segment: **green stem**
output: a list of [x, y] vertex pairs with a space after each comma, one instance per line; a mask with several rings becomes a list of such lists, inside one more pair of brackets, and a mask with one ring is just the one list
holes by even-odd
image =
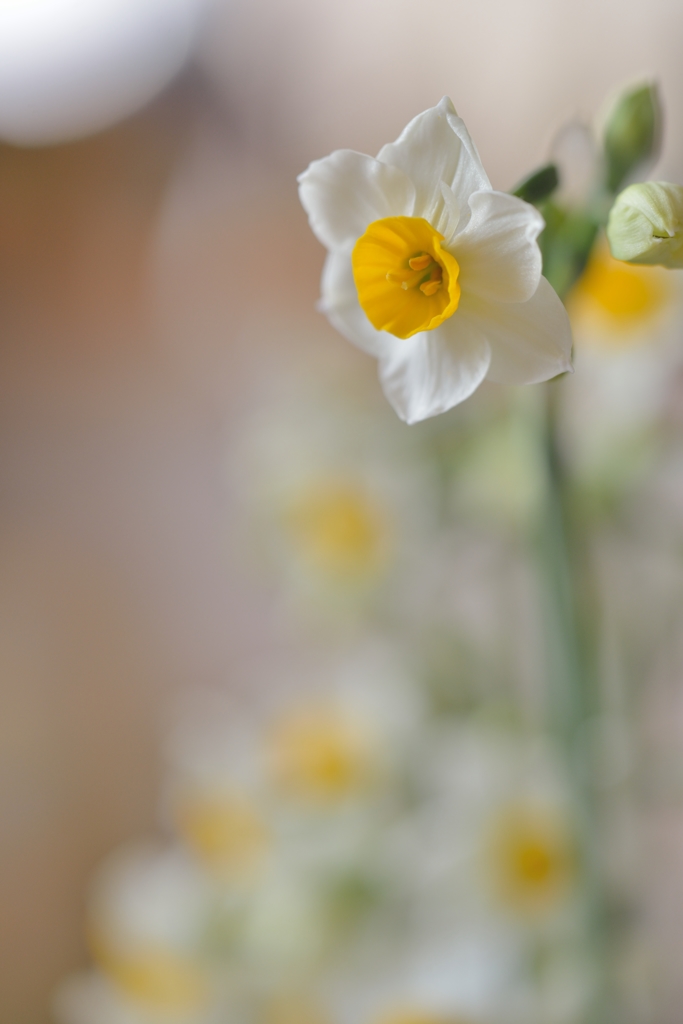
[[548, 384], [545, 390], [544, 462], [547, 482], [545, 506], [538, 534], [538, 566], [542, 589], [550, 722], [564, 755], [576, 799], [580, 853], [582, 914], [590, 956], [598, 978], [594, 1000], [587, 1019], [592, 1024], [604, 1024], [609, 1017], [606, 912], [599, 848], [599, 809], [597, 803], [595, 749], [591, 729], [597, 719], [599, 693], [595, 636], [596, 616], [595, 592], [591, 585], [590, 560], [587, 539], [574, 509], [570, 485], [558, 440], [558, 405], [562, 381]]

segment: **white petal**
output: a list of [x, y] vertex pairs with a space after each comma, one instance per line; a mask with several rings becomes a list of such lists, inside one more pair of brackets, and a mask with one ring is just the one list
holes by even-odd
[[534, 207], [516, 197], [496, 191], [480, 191], [471, 196], [469, 202], [471, 214], [467, 227], [453, 238], [448, 247], [460, 265], [459, 283], [463, 292], [473, 292], [484, 299], [500, 302], [526, 302], [535, 294], [541, 276], [542, 260], [537, 238], [544, 226], [543, 218]]
[[335, 252], [329, 254], [325, 263], [321, 283], [321, 297], [319, 308], [325, 313], [332, 324], [344, 337], [363, 350], [380, 359], [398, 339], [386, 332], [377, 331], [370, 322], [358, 302], [357, 291], [352, 272], [351, 259], [348, 253]]
[[491, 361], [487, 376], [489, 380], [512, 385], [537, 383], [572, 370], [571, 359], [572, 336], [567, 312], [551, 285], [541, 276], [537, 292], [525, 303], [490, 303], [476, 297], [463, 295], [460, 306], [453, 319], [461, 316], [482, 332], [490, 343]]
[[447, 240], [451, 239], [455, 233], [460, 223], [460, 208], [452, 189], [443, 182], [440, 182], [440, 189], [443, 200], [443, 206], [439, 220], [433, 222], [432, 226]]
[[390, 166], [366, 155], [349, 150], [337, 150], [326, 158], [312, 162], [298, 178], [300, 199], [309, 217], [310, 226], [319, 240], [330, 250], [350, 249], [372, 221], [389, 216], [411, 215], [414, 204], [414, 187], [409, 179], [399, 168]]
[[469, 321], [456, 321], [457, 313], [437, 329], [415, 335], [405, 340], [389, 336], [392, 344], [380, 360], [379, 374], [384, 393], [401, 419], [409, 423], [414, 423], [447, 411], [470, 396], [485, 378], [491, 358], [489, 346], [484, 335], [477, 326]]
[[452, 189], [463, 219], [469, 215], [467, 201], [472, 193], [491, 187], [477, 151], [462, 120], [458, 117], [450, 100], [445, 96], [439, 104], [414, 118], [403, 131], [396, 142], [384, 146], [377, 157], [383, 163], [399, 168], [413, 181], [416, 191], [415, 204], [411, 214], [423, 217], [435, 226], [439, 221], [443, 210], [444, 200], [440, 187], [442, 181]]

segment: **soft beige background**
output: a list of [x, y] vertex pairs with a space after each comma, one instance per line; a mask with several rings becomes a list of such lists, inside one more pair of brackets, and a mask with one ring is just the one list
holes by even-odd
[[[231, 507], [225, 484], [225, 446], [268, 369], [311, 336], [337, 353], [344, 347], [313, 310], [322, 255], [297, 204], [292, 175], [311, 159], [341, 145], [374, 152], [419, 111], [449, 92], [472, 131], [495, 185], [505, 188], [542, 158], [557, 124], [574, 113], [590, 118], [613, 85], [647, 74], [660, 79], [669, 121], [661, 173], [683, 175], [683, 7], [679, 2], [449, 2], [442, 0], [292, 0], [280, 2], [237, 0], [219, 7], [196, 67], [151, 109], [120, 128], [83, 143], [43, 150], [0, 150], [0, 1024], [46, 1024], [49, 989], [64, 972], [84, 961], [80, 915], [88, 871], [116, 841], [152, 827], [159, 770], [159, 736], [173, 695], [195, 685], [240, 685], [242, 668], [269, 646], [268, 596], [225, 555]], [[651, 821], [652, 917], [661, 934], [674, 936], [662, 965], [665, 998], [659, 1024], [679, 1024], [680, 926], [683, 915], [681, 819], [666, 807]], [[665, 709], [677, 693], [670, 673], [662, 690]]]
[[615, 85], [648, 76], [660, 82], [671, 129], [666, 140], [662, 170], [672, 175], [683, 160], [683, 134], [674, 128], [683, 123], [683, 64], [680, 59], [683, 30], [683, 8], [678, 0], [359, 0], [256, 0], [226, 0], [218, 5], [215, 22], [204, 46], [204, 58], [247, 138], [271, 158], [302, 170], [309, 160], [344, 146], [372, 153], [397, 135], [410, 118], [448, 93], [468, 125], [495, 186], [506, 189], [544, 157], [549, 140], [563, 118], [578, 116], [591, 120]]

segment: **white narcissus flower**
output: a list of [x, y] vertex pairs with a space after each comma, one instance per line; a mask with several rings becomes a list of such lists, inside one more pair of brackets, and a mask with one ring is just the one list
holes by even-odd
[[541, 253], [536, 240], [545, 223], [535, 208], [513, 196], [493, 190], [465, 126], [447, 97], [437, 105], [413, 119], [396, 142], [383, 147], [377, 158], [342, 149], [312, 164], [299, 178], [301, 200], [317, 238], [330, 250], [323, 273], [321, 307], [335, 327], [356, 345], [378, 358], [381, 386], [399, 416], [409, 424], [443, 412], [470, 396], [485, 378], [507, 384], [539, 383], [570, 369], [571, 331], [562, 302], [541, 274]]
[[93, 957], [101, 973], [123, 1001], [159, 1017], [175, 1015], [184, 1024], [198, 1024], [211, 1001], [211, 980], [202, 953], [211, 904], [210, 884], [183, 851], [174, 847], [162, 848], [146, 844], [125, 847], [115, 852], [101, 868], [94, 880], [89, 901], [89, 943]]

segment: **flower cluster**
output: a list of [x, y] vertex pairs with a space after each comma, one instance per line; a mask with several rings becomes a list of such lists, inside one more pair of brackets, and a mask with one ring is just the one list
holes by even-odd
[[[423, 689], [401, 675], [386, 653], [374, 650], [344, 668], [330, 684], [290, 689], [238, 721], [212, 716], [212, 724], [183, 730], [175, 739], [164, 807], [173, 832], [166, 842], [133, 845], [114, 853], [95, 879], [89, 900], [88, 933], [95, 970], [65, 982], [56, 998], [57, 1017], [64, 1024], [206, 1024], [228, 1020], [282, 1024], [298, 1021], [332, 1024], [475, 1021], [487, 1024], [566, 1020], [568, 997], [576, 1012], [590, 985], [590, 969], [582, 960], [574, 900], [578, 878], [574, 812], [554, 751], [545, 740], [509, 728], [435, 713]], [[543, 985], [538, 986], [538, 958], [543, 955]]]

